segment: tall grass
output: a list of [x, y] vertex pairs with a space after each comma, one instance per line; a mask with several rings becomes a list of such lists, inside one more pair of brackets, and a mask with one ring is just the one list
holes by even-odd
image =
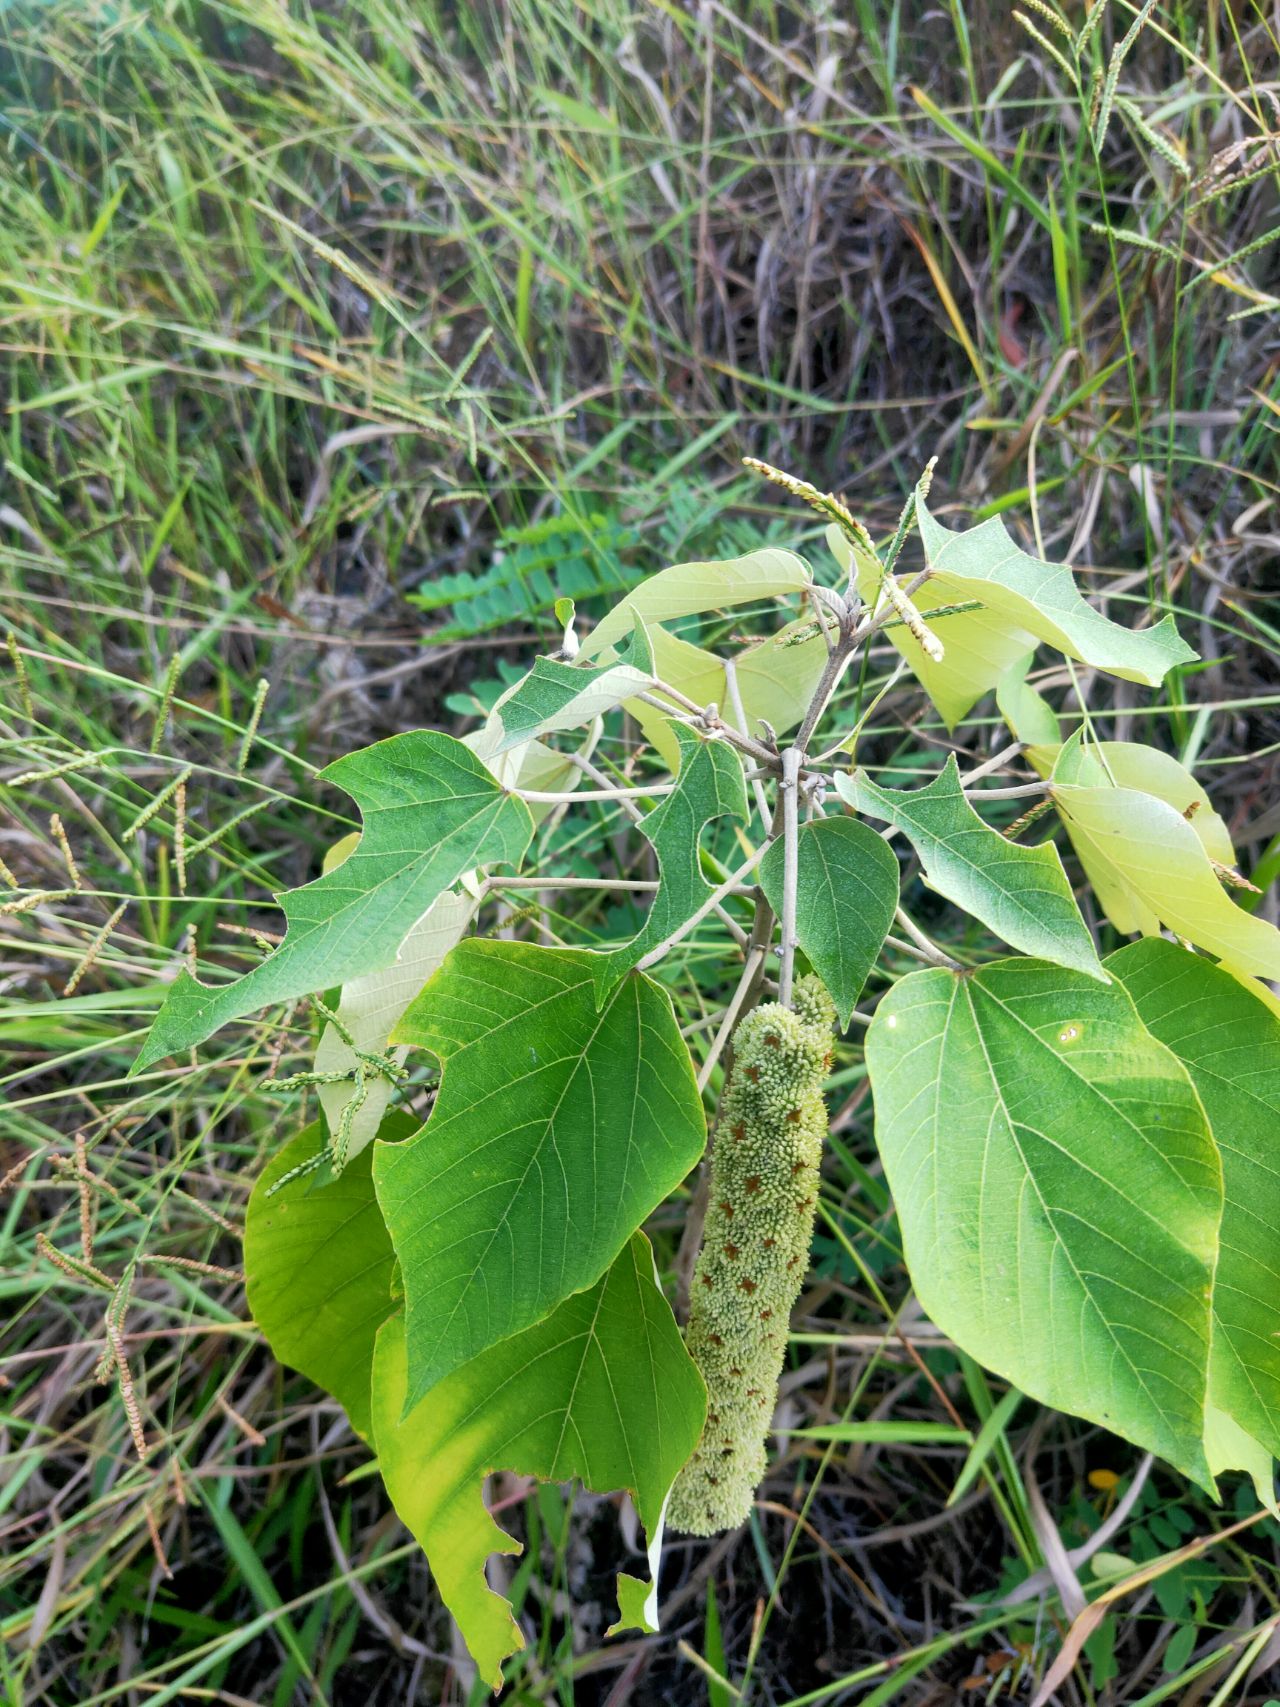
[[[927, 456], [940, 456], [934, 497], [961, 516], [1008, 512], [1048, 554], [1075, 559], [1094, 595], [1176, 611], [1212, 668], [1184, 673], [1155, 704], [1085, 681], [1094, 713], [1193, 762], [1258, 869], [1276, 865], [1276, 459], [1276, 25], [1261, 6], [1168, 2], [1139, 13], [1121, 0], [1053, 22], [1039, 5], [816, 5], [537, 0], [452, 4], [31, 0], [0, 10], [0, 339], [5, 410], [0, 507], [2, 861], [15, 886], [0, 918], [0, 1280], [5, 1320], [0, 1358], [0, 1677], [14, 1702], [470, 1700], [469, 1674], [420, 1560], [394, 1525], [338, 1412], [269, 1362], [243, 1312], [236, 1233], [256, 1170], [304, 1111], [263, 1086], [306, 1056], [308, 1016], [237, 1030], [171, 1070], [124, 1082], [139, 1037], [180, 960], [250, 965], [275, 891], [305, 880], [348, 820], [312, 780], [321, 763], [363, 740], [453, 714], [555, 625], [522, 582], [510, 635], [407, 596], [445, 576], [479, 577], [533, 525], [565, 517], [569, 550], [630, 573], [782, 525], [738, 461], [755, 452], [840, 491], [883, 532]], [[1014, 1692], [1044, 1667], [1062, 1617], [1052, 1594], [988, 1612], [970, 1608], [1040, 1567], [1049, 1522], [1074, 1546], [1096, 1530], [1136, 1468], [1118, 1447], [1005, 1395], [920, 1333], [868, 1138], [860, 1068], [844, 1069], [814, 1286], [800, 1311], [788, 1403], [812, 1426], [870, 1418], [870, 1436], [788, 1455], [745, 1538], [672, 1552], [663, 1635], [602, 1645], [614, 1549], [587, 1501], [504, 1482], [530, 1545], [511, 1586], [532, 1639], [512, 1691], [537, 1700], [920, 1700], [976, 1676]], [[1147, 1701], [1260, 1664], [1279, 1605], [1274, 1530], [1211, 1545], [1225, 1518], [1155, 1472], [1109, 1547], [1142, 1562], [1200, 1535], [1205, 1548], [1113, 1614], [1087, 1655], [1078, 1698]], [[692, 969], [680, 993], [690, 1025], [715, 1001]], [[878, 710], [885, 758], [896, 751], [905, 699]], [[898, 1427], [922, 1420], [969, 1433], [923, 1445]]]

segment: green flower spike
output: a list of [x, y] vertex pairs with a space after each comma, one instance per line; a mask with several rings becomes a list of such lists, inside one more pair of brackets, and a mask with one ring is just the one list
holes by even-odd
[[766, 1465], [765, 1443], [776, 1403], [791, 1311], [806, 1274], [815, 1218], [821, 1149], [828, 1122], [821, 1088], [829, 1065], [835, 1012], [826, 988], [812, 975], [796, 983], [794, 1012], [770, 1002], [747, 1014], [734, 1035], [734, 1065], [723, 1096], [712, 1153], [712, 1176], [703, 1243], [696, 1266], [686, 1343], [708, 1386], [708, 1416], [700, 1443], [673, 1488], [666, 1520], [676, 1530], [703, 1536], [739, 1526], [747, 1517]]

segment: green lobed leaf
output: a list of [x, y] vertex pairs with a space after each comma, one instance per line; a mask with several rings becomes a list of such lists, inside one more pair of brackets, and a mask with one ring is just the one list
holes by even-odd
[[[899, 897], [899, 863], [888, 843], [868, 826], [848, 817], [816, 819], [801, 826], [798, 832], [796, 930], [798, 943], [830, 992], [842, 1027], [847, 1026], [853, 1009], [892, 924]], [[781, 838], [768, 849], [760, 868], [760, 884], [775, 913], [782, 916], [785, 852]]]
[[931, 968], [903, 978], [881, 1002], [867, 1038], [867, 1062], [875, 1103], [877, 1140], [903, 1231], [907, 1262], [924, 1310], [963, 1349], [1039, 1401], [1090, 1419], [1161, 1455], [1204, 1487], [1213, 1487], [1203, 1445], [1211, 1334], [1210, 1302], [1222, 1205], [1222, 1165], [1200, 1101], [1178, 1058], [1145, 1029], [1126, 991], [1038, 961], [1013, 959], [961, 974]]
[[132, 1071], [202, 1042], [226, 1023], [277, 1002], [285, 1001], [392, 966], [405, 937], [434, 901], [466, 871], [480, 864], [519, 864], [534, 830], [527, 806], [501, 789], [485, 766], [459, 740], [433, 731], [416, 731], [382, 741], [330, 764], [319, 776], [350, 794], [360, 808], [365, 827], [356, 849], [342, 864], [305, 886], [278, 897], [287, 919], [286, 938], [264, 962], [230, 984], [208, 988], [184, 970], [170, 989]]
[[700, 871], [699, 844], [703, 829], [712, 820], [728, 815], [744, 823], [749, 815], [741, 763], [734, 749], [723, 741], [702, 739], [683, 726], [674, 725], [671, 732], [681, 755], [676, 787], [640, 822], [640, 828], [659, 858], [661, 879], [641, 931], [625, 945], [594, 956], [597, 999], [602, 998], [607, 988], [695, 913], [712, 891]]
[[985, 924], [1011, 946], [1107, 982], [1092, 939], [1078, 909], [1056, 848], [1050, 842], [1030, 847], [1007, 839], [983, 821], [965, 796], [954, 754], [949, 756], [941, 774], [925, 787], [914, 791], [886, 790], [860, 771], [836, 774], [836, 787], [842, 798], [857, 810], [900, 827], [920, 856], [927, 884]]
[[[482, 1498], [484, 1477], [496, 1468], [558, 1482], [576, 1478], [596, 1492], [628, 1489], [636, 1504], [655, 1566], [662, 1511], [673, 1480], [700, 1437], [705, 1415], [705, 1390], [654, 1277], [652, 1256], [645, 1236], [636, 1233], [593, 1287], [570, 1297], [542, 1320], [474, 1357], [438, 1384], [427, 1401], [412, 1406], [404, 1319], [392, 1318], [379, 1333], [374, 1372], [374, 1435], [380, 1466], [395, 1509], [426, 1551], [433, 1577], [487, 1685], [501, 1687], [503, 1660], [524, 1644], [508, 1602], [487, 1586], [484, 1567], [490, 1554], [520, 1552], [520, 1544], [495, 1523]], [[623, 1620], [655, 1624], [653, 1584], [642, 1606], [635, 1577], [618, 1584]]]
[[[374, 1193], [369, 1151], [354, 1159], [339, 1177], [320, 1187], [315, 1175], [296, 1178], [271, 1195], [278, 1180], [325, 1149], [325, 1138], [319, 1121], [305, 1128], [267, 1164], [254, 1186], [245, 1219], [244, 1258], [248, 1307], [278, 1360], [303, 1373], [335, 1396], [346, 1410], [353, 1429], [366, 1439], [370, 1432], [370, 1374], [377, 1331], [394, 1309], [391, 1286], [395, 1257]], [[401, 1112], [388, 1113], [381, 1128], [387, 1138], [402, 1138], [417, 1129], [418, 1122]]]
[[758, 600], [802, 592], [811, 584], [812, 574], [803, 560], [791, 552], [768, 546], [734, 559], [691, 562], [672, 567], [650, 576], [613, 608], [582, 643], [580, 658], [590, 658], [625, 639], [637, 615], [647, 623], [660, 623]]
[[686, 1176], [705, 1146], [705, 1121], [689, 1057], [664, 990], [635, 972], [620, 980], [597, 1009], [595, 954], [512, 942], [467, 940], [456, 947], [401, 1020], [392, 1040], [428, 1049], [442, 1061], [442, 1081], [431, 1120], [409, 1143], [376, 1145], [373, 1178], [404, 1276], [410, 1405], [467, 1359], [542, 1318], [566, 1297], [596, 1282], [646, 1215]]
[[504, 694], [495, 706], [493, 716], [502, 726], [502, 736], [493, 749], [494, 757], [531, 740], [534, 736], [579, 728], [653, 685], [653, 650], [641, 616], [637, 614], [622, 658], [607, 665], [572, 664], [544, 658], [537, 659], [529, 673]]
[[1280, 1021], [1231, 975], [1198, 956], [1159, 938], [1126, 946], [1106, 959], [1107, 967], [1128, 991], [1145, 1026], [1181, 1061], [1203, 1103], [1223, 1161], [1224, 1203], [1214, 1298], [1214, 1337], [1209, 1389], [1212, 1402], [1271, 1455], [1280, 1455]]
[[1178, 635], [1172, 615], [1149, 628], [1135, 629], [1111, 621], [1083, 599], [1070, 568], [1033, 557], [1016, 545], [1000, 517], [994, 517], [963, 533], [946, 529], [921, 502], [917, 507], [918, 525], [930, 574], [926, 603], [979, 599], [987, 611], [1075, 659], [1121, 678], [1157, 687], [1169, 670], [1198, 656]]

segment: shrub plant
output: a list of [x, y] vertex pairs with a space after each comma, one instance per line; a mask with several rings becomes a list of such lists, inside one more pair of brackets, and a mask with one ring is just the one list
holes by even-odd
[[[422, 1545], [483, 1677], [495, 1686], [521, 1632], [484, 1572], [490, 1554], [519, 1549], [485, 1509], [483, 1479], [497, 1469], [631, 1493], [649, 1544], [648, 1576], [619, 1577], [620, 1624], [654, 1625], [663, 1522], [699, 1534], [744, 1521], [762, 1473], [791, 1310], [807, 1268], [826, 1122], [822, 1088], [834, 1047], [871, 1081], [877, 1142], [921, 1306], [957, 1345], [1027, 1394], [1117, 1431], [1211, 1492], [1223, 1471], [1246, 1470], [1268, 1500], [1280, 1434], [1280, 1177], [1273, 1154], [1280, 1104], [1280, 933], [1249, 910], [1226, 827], [1192, 774], [1161, 750], [1097, 738], [1086, 709], [1070, 737], [1027, 675], [1035, 650], [1154, 689], [1195, 659], [1171, 621], [1123, 626], [1086, 601], [1068, 569], [1027, 555], [998, 519], [953, 532], [929, 510], [924, 479], [880, 550], [839, 499], [760, 466], [824, 517], [832, 560], [817, 570], [784, 548], [667, 568], [641, 581], [583, 636], [565, 599], [563, 645], [508, 688], [476, 732], [405, 732], [338, 760], [323, 776], [357, 802], [363, 823], [316, 880], [281, 897], [287, 934], [248, 974], [215, 987], [178, 975], [137, 1064], [195, 1049], [218, 1028], [265, 1007], [310, 997], [319, 1032], [312, 1072], [323, 1113], [275, 1158], [254, 1189], [245, 1242], [250, 1307], [278, 1356], [331, 1390], [372, 1448], [393, 1505]], [[980, 762], [958, 743], [923, 787], [897, 788], [859, 762], [874, 707], [859, 691], [871, 643], [890, 646], [952, 732], [992, 690], [1013, 738]], [[607, 802], [650, 844], [651, 879], [610, 878], [613, 850], [602, 835], [574, 876], [555, 870], [564, 842], [542, 832], [587, 802]], [[724, 1006], [707, 1016], [696, 1064], [661, 977], [693, 944], [720, 967]], [[686, 1193], [692, 1294], [683, 1335], [642, 1227], [667, 1199]], [[576, 885], [641, 902], [631, 935], [565, 940], [550, 896]], [[901, 902], [904, 872], [971, 917], [963, 948], [939, 949]], [[745, 607], [778, 607], [778, 631], [747, 643], [696, 644], [700, 624]], [[1060, 839], [1091, 891], [1089, 928], [1064, 865]], [[632, 738], [613, 762], [600, 735], [626, 720]], [[706, 1178], [704, 1095], [720, 1103]], [[1103, 931], [1135, 940], [1101, 956]]]

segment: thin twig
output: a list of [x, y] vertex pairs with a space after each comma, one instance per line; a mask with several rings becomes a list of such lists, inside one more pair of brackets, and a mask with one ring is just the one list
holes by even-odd
[[903, 908], [899, 907], [895, 915], [896, 922], [907, 934], [919, 953], [932, 964], [952, 970], [960, 970], [959, 963], [947, 955], [913, 922]]
[[799, 771], [802, 755], [801, 749], [793, 745], [782, 753], [782, 774], [779, 787], [783, 808], [783, 842], [784, 870], [781, 921], [781, 952], [779, 982], [779, 999], [784, 1008], [791, 1005], [796, 943], [796, 917], [798, 882], [798, 790]]

